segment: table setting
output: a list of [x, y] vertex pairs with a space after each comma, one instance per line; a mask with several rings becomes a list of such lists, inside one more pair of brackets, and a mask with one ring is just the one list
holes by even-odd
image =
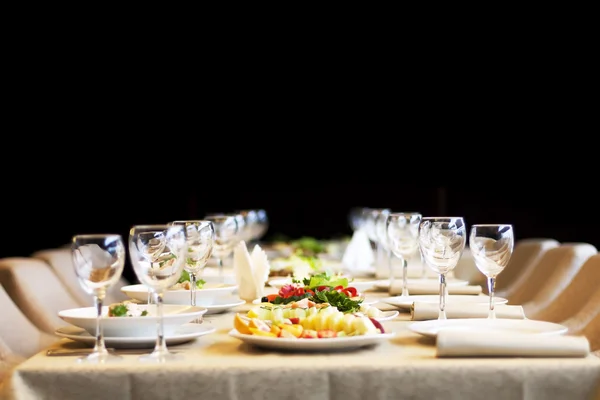
[[[287, 398], [299, 399], [307, 397], [353, 399], [371, 395], [377, 398], [478, 398], [492, 388], [491, 398], [522, 398], [533, 390], [536, 398], [600, 398], [600, 359], [592, 353], [586, 337], [569, 335], [567, 327], [557, 323], [528, 319], [522, 306], [494, 294], [495, 279], [508, 264], [514, 244], [514, 228], [508, 224], [477, 224], [468, 229], [463, 217], [428, 217], [415, 212], [399, 212], [386, 209], [356, 208], [348, 215], [354, 233], [350, 239], [334, 246], [312, 238], [271, 244], [260, 241], [269, 225], [265, 210], [246, 210], [236, 213], [211, 214], [200, 220], [180, 220], [162, 224], [132, 226], [127, 239], [116, 235], [75, 235], [71, 244], [74, 267], [94, 306], [62, 310], [57, 314], [66, 324], [56, 330], [57, 344], [19, 365], [0, 393], [11, 399], [50, 398], [74, 399], [79, 398], [181, 399], [196, 396], [236, 399], [250, 392], [252, 397], [270, 398], [281, 397], [274, 388], [284, 386]], [[487, 277], [488, 290], [452, 276], [467, 242], [478, 269]], [[130, 300], [104, 305], [104, 292], [117, 282], [128, 256], [139, 282], [119, 288]]]

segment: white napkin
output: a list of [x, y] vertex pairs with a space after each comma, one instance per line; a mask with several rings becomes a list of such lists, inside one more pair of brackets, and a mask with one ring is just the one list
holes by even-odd
[[268, 280], [270, 271], [270, 266], [266, 252], [258, 245], [255, 245], [251, 254], [251, 266], [253, 270], [253, 274], [256, 290], [256, 298], [260, 299], [264, 296], [264, 292], [266, 284]]
[[367, 269], [371, 267], [375, 259], [369, 238], [363, 229], [359, 229], [354, 231], [353, 235], [344, 252], [342, 263], [346, 268], [352, 270]]
[[[447, 304], [445, 308], [447, 319], [463, 318], [487, 318], [489, 308], [489, 304], [465, 304], [456, 303], [454, 304]], [[434, 303], [414, 302], [411, 307], [411, 320], [415, 321], [432, 320], [438, 318], [439, 308], [439, 304]], [[495, 305], [496, 318], [513, 319], [525, 319], [525, 314], [522, 306], [518, 305]]]
[[583, 336], [541, 335], [522, 333], [487, 331], [468, 332], [463, 330], [447, 330], [441, 329], [437, 335], [437, 357], [444, 357], [574, 357], [585, 357], [589, 355], [590, 351], [589, 341]]
[[238, 286], [238, 291], [240, 299], [251, 302], [262, 297], [270, 269], [268, 260], [265, 252], [257, 244], [254, 248], [250, 256], [245, 241], [241, 240], [234, 248], [233, 261], [233, 266], [234, 272]]
[[[421, 283], [411, 284], [409, 280], [408, 289], [410, 295], [430, 295], [439, 294], [439, 282], [433, 281], [430, 283]], [[482, 293], [482, 287], [478, 285], [448, 286], [446, 286], [448, 294], [459, 295], [478, 295]], [[389, 291], [390, 295], [400, 295], [402, 291], [402, 279], [395, 279]]]

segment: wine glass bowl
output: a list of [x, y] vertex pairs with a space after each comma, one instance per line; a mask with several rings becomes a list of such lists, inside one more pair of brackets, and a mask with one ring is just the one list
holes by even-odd
[[421, 219], [418, 231], [418, 243], [424, 259], [428, 266], [440, 276], [440, 307], [438, 319], [446, 319], [445, 307], [447, 298], [446, 279], [446, 275], [455, 268], [464, 250], [466, 239], [466, 227], [463, 217], [426, 217]]
[[218, 260], [219, 270], [222, 274], [223, 263], [224, 259], [232, 253], [234, 245], [237, 243], [239, 231], [238, 218], [234, 215], [215, 214], [211, 215], [207, 215], [204, 219], [213, 223], [215, 236], [212, 254]]
[[408, 264], [407, 259], [411, 257], [418, 249], [419, 245], [417, 240], [419, 227], [422, 217], [421, 213], [413, 212], [394, 212], [387, 215], [385, 223], [386, 227], [386, 232], [388, 240], [388, 245], [392, 253], [401, 260], [403, 269], [403, 282], [401, 296], [409, 296], [408, 283], [408, 274], [407, 270]]
[[118, 356], [108, 353], [105, 345], [101, 321], [103, 312], [103, 303], [107, 289], [116, 283], [122, 275], [126, 256], [125, 246], [121, 236], [117, 234], [87, 234], [73, 236], [71, 246], [71, 253], [74, 267], [79, 283], [86, 292], [93, 296], [97, 313], [96, 318], [96, 340], [93, 352], [86, 357], [78, 360], [83, 362], [102, 363], [120, 360]]
[[212, 222], [204, 220], [189, 220], [185, 221], [175, 221], [170, 224], [175, 225], [179, 225], [184, 227], [186, 231], [187, 248], [187, 252], [185, 256], [184, 270], [188, 272], [190, 279], [190, 304], [195, 307], [196, 303], [197, 275], [206, 265], [212, 254], [213, 246], [215, 235], [214, 226]]
[[488, 285], [488, 291], [490, 298], [490, 305], [488, 318], [495, 319], [494, 301], [495, 287], [496, 276], [501, 273], [507, 265], [512, 255], [514, 244], [514, 234], [512, 225], [506, 224], [476, 224], [471, 227], [469, 239], [469, 246], [472, 253], [477, 269], [487, 277]]
[[157, 340], [153, 352], [140, 358], [141, 361], [163, 362], [179, 358], [174, 354], [168, 351], [165, 340], [163, 320], [163, 292], [175, 284], [180, 279], [185, 263], [188, 250], [187, 241], [187, 231], [184, 225], [139, 225], [131, 228], [129, 234], [129, 254], [134, 271], [139, 281], [146, 286], [153, 295], [158, 318], [157, 331]]

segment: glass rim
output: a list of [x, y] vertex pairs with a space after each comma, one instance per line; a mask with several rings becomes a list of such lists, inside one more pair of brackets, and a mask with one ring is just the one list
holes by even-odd
[[170, 222], [170, 224], [193, 223], [199, 223], [212, 224], [213, 222], [209, 220], [199, 219], [197, 220], [175, 220]]
[[400, 215], [421, 215], [422, 217], [422, 213], [418, 212], [391, 212], [387, 215], [389, 216]]
[[472, 227], [470, 228], [481, 227], [497, 227], [499, 228], [504, 227], [508, 227], [513, 228], [513, 225], [511, 224], [474, 224], [470, 226]]

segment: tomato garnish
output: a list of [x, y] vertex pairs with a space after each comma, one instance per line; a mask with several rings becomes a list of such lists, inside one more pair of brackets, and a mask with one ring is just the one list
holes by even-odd
[[293, 324], [298, 324], [300, 323], [300, 319], [299, 317], [295, 317], [293, 318], [289, 318], [290, 322]]
[[268, 302], [272, 302], [280, 295], [276, 294], [271, 294], [267, 296], [266, 295]]
[[348, 287], [344, 289], [344, 292], [349, 292], [345, 294], [349, 295], [347, 296], [349, 297], [353, 297], [357, 296], [358, 293], [356, 288], [352, 287]]

